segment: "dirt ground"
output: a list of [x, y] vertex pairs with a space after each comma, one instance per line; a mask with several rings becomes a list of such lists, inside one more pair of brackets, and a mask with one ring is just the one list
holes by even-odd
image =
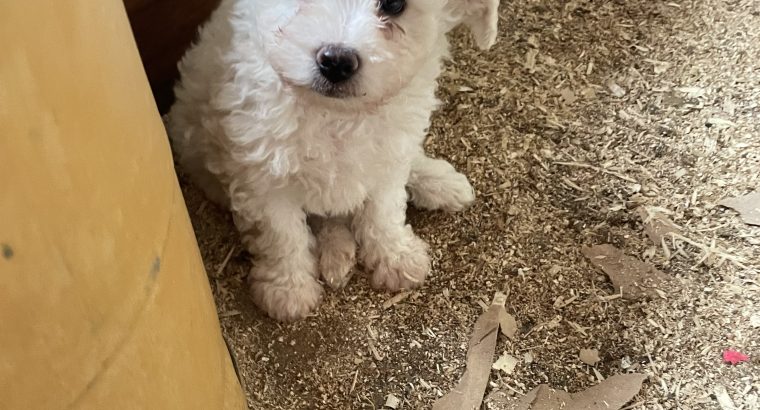
[[[543, 382], [573, 392], [595, 384], [599, 377], [639, 371], [649, 376], [629, 409], [719, 409], [714, 389], [723, 385], [738, 409], [757, 409], [760, 392], [760, 228], [744, 224], [735, 211], [716, 205], [722, 199], [760, 190], [760, 4], [757, 0], [629, 0], [575, 1], [503, 0], [499, 43], [489, 52], [475, 51], [465, 31], [453, 35], [454, 57], [441, 81], [442, 109], [435, 115], [427, 146], [432, 155], [448, 159], [469, 176], [479, 195], [476, 205], [460, 214], [430, 213], [409, 209], [409, 222], [432, 246], [434, 270], [424, 287], [388, 309], [382, 306], [392, 295], [371, 290], [366, 275], [358, 272], [344, 291], [328, 293], [316, 316], [288, 326], [268, 320], [249, 300], [243, 280], [251, 264], [227, 213], [207, 202], [187, 183], [182, 184], [217, 302], [225, 335], [234, 346], [252, 409], [381, 409], [389, 393], [400, 399], [402, 409], [424, 409], [454, 386], [464, 370], [467, 342], [474, 323], [496, 291], [508, 293], [507, 309], [520, 323], [515, 342], [500, 336], [494, 359], [505, 351], [520, 360], [512, 375], [492, 369], [489, 388], [521, 395]], [[584, 246], [608, 243], [658, 268], [675, 284], [652, 299], [630, 300], [619, 298], [606, 275], [591, 265], [581, 252]], [[655, 244], [646, 237], [639, 207], [664, 215], [680, 227], [680, 235]], [[732, 347], [751, 356], [749, 361], [735, 366], [722, 363], [721, 351]], [[593, 368], [578, 360], [579, 349], [599, 349], [601, 361]]]

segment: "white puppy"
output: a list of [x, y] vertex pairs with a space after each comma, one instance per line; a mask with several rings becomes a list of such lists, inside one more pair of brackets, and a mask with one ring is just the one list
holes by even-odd
[[448, 51], [446, 33], [461, 22], [469, 26], [479, 47], [488, 48], [495, 42], [498, 0], [224, 0], [200, 33], [199, 41], [180, 62], [181, 82], [176, 88], [177, 101], [169, 115], [169, 131], [180, 164], [211, 199], [230, 207], [250, 252], [258, 257], [249, 275], [250, 291], [256, 304], [277, 320], [295, 320], [305, 316], [318, 306], [322, 293], [319, 274], [333, 287], [343, 286], [354, 264], [357, 241], [360, 260], [373, 273], [371, 285], [393, 291], [420, 286], [431, 267], [426, 245], [405, 222], [407, 186], [415, 205], [428, 209], [460, 210], [473, 201], [474, 193], [466, 178], [445, 161], [425, 157], [422, 146], [431, 113], [436, 107], [436, 81]]

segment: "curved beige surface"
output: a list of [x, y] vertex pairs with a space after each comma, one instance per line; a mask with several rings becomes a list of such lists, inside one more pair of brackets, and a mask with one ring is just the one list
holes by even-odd
[[182, 197], [177, 184], [167, 140], [134, 45], [120, 0], [26, 0], [0, 2], [0, 409], [241, 409], [245, 404], [219, 330], [218, 319]]

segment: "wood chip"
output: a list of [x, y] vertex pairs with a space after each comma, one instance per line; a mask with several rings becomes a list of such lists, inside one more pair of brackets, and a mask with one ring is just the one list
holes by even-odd
[[229, 311], [221, 312], [219, 315], [220, 318], [225, 318], [240, 315], [243, 313], [237, 310], [231, 310]]
[[519, 359], [512, 356], [505, 352], [493, 363], [492, 368], [496, 370], [501, 370], [508, 374], [513, 374], [514, 370], [519, 362]]
[[760, 314], [756, 314], [758, 313], [754, 314], [750, 317], [750, 325], [754, 328], [760, 328]]
[[729, 120], [724, 119], [716, 117], [712, 117], [707, 120], [706, 125], [711, 126], [718, 128], [724, 128], [735, 127], [738, 125], [737, 124]]
[[527, 43], [533, 47], [534, 48], [539, 48], [539, 42], [536, 36], [534, 35], [530, 35], [527, 40]]
[[560, 92], [560, 96], [564, 104], [569, 106], [573, 104], [578, 99], [574, 92], [570, 89], [569, 88], [565, 88]]
[[413, 291], [405, 291], [397, 294], [390, 298], [384, 302], [383, 303], [383, 309], [387, 309], [401, 302], [411, 295]]
[[372, 355], [378, 362], [383, 360], [384, 358], [380, 353], [376, 346], [374, 340], [369, 338], [368, 343], [368, 344], [370, 352]]
[[386, 399], [384, 406], [384, 408], [393, 409], [393, 410], [398, 409], [401, 403], [401, 400], [394, 395], [393, 394], [389, 394]]
[[740, 197], [725, 199], [718, 204], [722, 206], [731, 208], [737, 211], [740, 215], [742, 219], [746, 224], [751, 225], [760, 226], [760, 191]]
[[599, 351], [595, 349], [581, 349], [579, 355], [579, 359], [584, 363], [592, 366], [600, 361]]
[[592, 247], [586, 247], [581, 251], [594, 265], [602, 269], [609, 277], [617, 293], [622, 293], [623, 298], [634, 300], [646, 297], [659, 297], [656, 289], [663, 289], [670, 285], [669, 277], [655, 267], [636, 258], [626, 255], [620, 250], [611, 245], [596, 245]]
[[532, 73], [536, 71], [536, 58], [538, 54], [538, 50], [536, 49], [531, 49], [526, 53], [524, 67], [530, 72]]
[[621, 98], [625, 96], [626, 95], [626, 91], [614, 81], [611, 81], [608, 83], [608, 87], [614, 97]]
[[681, 233], [681, 229], [671, 221], [668, 218], [664, 213], [649, 209], [645, 207], [639, 207], [636, 211], [643, 223], [645, 232], [648, 238], [656, 245], [661, 245], [662, 241], [667, 238], [670, 233]]
[[523, 360], [526, 364], [530, 364], [532, 363], [534, 359], [532, 353], [528, 352], [526, 352], [523, 356]]
[[223, 261], [217, 269], [215, 273], [215, 277], [217, 278], [221, 276], [229, 262], [234, 252], [237, 248], [234, 244], [228, 252]]
[[728, 393], [726, 388], [722, 385], [716, 385], [714, 388], [714, 393], [719, 405], [722, 410], [736, 410], [736, 407], [732, 399]]

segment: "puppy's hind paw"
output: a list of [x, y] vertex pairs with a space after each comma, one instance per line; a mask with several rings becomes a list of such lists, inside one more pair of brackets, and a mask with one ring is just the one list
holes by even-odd
[[441, 210], [453, 212], [463, 210], [475, 201], [474, 190], [465, 176], [454, 169], [448, 162], [436, 159], [425, 158], [415, 161], [408, 184], [413, 204], [418, 208], [430, 210]]

